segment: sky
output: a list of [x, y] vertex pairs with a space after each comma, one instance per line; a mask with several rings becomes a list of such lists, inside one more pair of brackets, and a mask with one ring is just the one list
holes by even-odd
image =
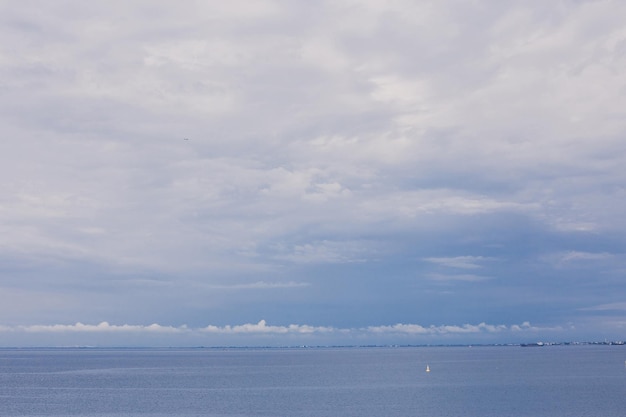
[[0, 3], [0, 346], [259, 346], [487, 343], [626, 339], [626, 2], [605, 0], [509, 1], [300, 0], [216, 1], [118, 1], [104, 2], [26, 0]]

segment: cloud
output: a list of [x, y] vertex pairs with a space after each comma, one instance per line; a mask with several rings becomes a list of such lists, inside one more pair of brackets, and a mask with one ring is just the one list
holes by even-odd
[[437, 334], [435, 335], [448, 334], [479, 333], [484, 332], [490, 333], [508, 331], [509, 327], [502, 325], [490, 325], [483, 323], [476, 325], [465, 324], [461, 326], [449, 325], [424, 327], [414, 324], [398, 324], [390, 326], [384, 326], [368, 327], [367, 330], [376, 333], [394, 333], [417, 334]]
[[454, 268], [467, 269], [477, 269], [482, 267], [480, 264], [484, 261], [489, 261], [493, 258], [478, 256], [457, 256], [455, 257], [436, 257], [424, 258], [424, 260], [438, 265]]
[[293, 281], [285, 282], [272, 282], [258, 281], [253, 283], [231, 284], [223, 284], [225, 285], [211, 284], [205, 286], [209, 288], [231, 290], [263, 289], [297, 288], [306, 287], [310, 286], [311, 284], [307, 282], [297, 282]]
[[607, 311], [613, 311], [617, 312], [622, 311], [626, 311], [626, 302], [617, 302], [611, 303], [602, 304], [590, 307], [581, 308], [580, 311], [594, 311], [598, 312]]
[[615, 267], [619, 268], [623, 257], [620, 253], [598, 252], [591, 252], [585, 251], [572, 250], [568, 251], [563, 251], [555, 253], [545, 254], [544, 259], [558, 268], [574, 269], [591, 268], [595, 268], [598, 272], [607, 271]]
[[564, 330], [560, 327], [548, 327], [532, 326], [528, 321], [521, 324], [505, 325], [495, 325], [482, 322], [476, 325], [469, 324], [459, 325], [451, 325], [431, 326], [425, 327], [415, 324], [399, 324], [388, 326], [372, 326], [367, 328], [367, 332], [380, 333], [392, 333], [412, 335], [451, 335], [474, 334], [490, 334], [509, 333], [530, 332], [534, 333], [541, 332], [558, 332]]
[[611, 258], [615, 255], [608, 253], [596, 253], [576, 251], [571, 251], [559, 255], [562, 262], [588, 261], [597, 261], [606, 260]]
[[426, 275], [428, 279], [436, 281], [454, 281], [475, 282], [479, 282], [489, 280], [493, 278], [491, 277], [472, 274], [443, 274], [431, 273]]
[[[0, 207], [1, 314], [12, 323], [63, 323], [78, 317], [89, 321], [203, 323], [205, 316], [236, 324], [257, 317], [306, 323], [328, 318], [329, 327], [355, 329], [381, 311], [392, 324], [419, 317], [433, 323], [497, 322], [502, 314], [513, 322], [557, 316], [565, 323], [580, 317], [580, 305], [609, 305], [619, 295], [626, 222], [622, 207], [626, 197], [626, 104], [625, 3], [606, 1], [532, 2], [487, 2], [341, 1], [317, 3], [314, 12], [305, 1], [197, 2], [180, 7], [162, 0], [104, 4], [69, 0], [60, 5], [35, 0], [0, 6], [0, 135]], [[250, 325], [262, 334], [298, 334], [258, 323]], [[560, 301], [536, 306], [559, 287]], [[472, 291], [438, 291], [443, 284]]]
[[41, 325], [19, 326], [10, 329], [13, 331], [22, 331], [30, 333], [64, 333], [68, 332], [91, 333], [107, 333], [111, 332], [136, 333], [181, 333], [189, 331], [186, 326], [175, 327], [167, 326], [162, 326], [158, 324], [144, 325], [131, 325], [127, 324], [119, 325], [112, 325], [107, 322], [102, 322], [96, 325], [84, 324], [79, 322], [72, 325], [54, 324], [56, 325]]
[[557, 332], [561, 332], [564, 330], [564, 326], [534, 326], [530, 324], [531, 323], [526, 321], [519, 325], [513, 325], [509, 327], [512, 332], [553, 332], [551, 333]]
[[275, 252], [274, 258], [277, 259], [301, 264], [314, 263], [336, 263], [340, 264], [345, 263], [364, 262], [376, 254], [375, 243], [363, 240], [355, 241], [334, 241], [324, 240], [301, 244], [297, 244], [290, 248], [285, 247], [281, 245], [277, 245], [271, 249]]
[[292, 324], [285, 326], [267, 324], [266, 320], [261, 320], [256, 323], [249, 323], [238, 325], [230, 325], [220, 326], [210, 325], [198, 328], [191, 328], [185, 325], [175, 327], [156, 324], [146, 325], [112, 325], [107, 322], [102, 322], [96, 325], [84, 324], [79, 322], [71, 325], [59, 324], [50, 325], [8, 326], [0, 326], [0, 332], [50, 333], [132, 333], [195, 334], [236, 335], [249, 334], [253, 335], [318, 334], [349, 334], [363, 336], [369, 334], [439, 335], [474, 333], [489, 333], [529, 331], [536, 331], [545, 330], [545, 328], [531, 326], [528, 321], [520, 325], [494, 325], [483, 323], [475, 325], [468, 324], [460, 325], [423, 326], [418, 324], [405, 324], [399, 323], [394, 325], [372, 326], [357, 328], [341, 328], [326, 326], [314, 326], [302, 324]]
[[340, 331], [331, 327], [317, 327], [306, 325], [298, 325], [294, 324], [287, 326], [275, 326], [267, 325], [266, 320], [261, 320], [255, 324], [247, 324], [231, 326], [229, 325], [221, 327], [210, 325], [204, 328], [198, 329], [203, 332], [222, 334], [244, 334], [248, 333], [255, 334], [280, 334], [295, 333], [299, 334], [322, 333], [330, 333]]

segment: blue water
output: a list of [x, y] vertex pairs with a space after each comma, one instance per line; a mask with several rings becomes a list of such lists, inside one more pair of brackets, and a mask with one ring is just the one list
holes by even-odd
[[[321, 417], [336, 416], [383, 417], [410, 416], [449, 417], [559, 416], [568, 417], [586, 416], [621, 417], [626, 415], [626, 346], [590, 346], [362, 348], [308, 349], [0, 349], [0, 416], [116, 416], [240, 416]], [[428, 363], [432, 372], [424, 372]]]

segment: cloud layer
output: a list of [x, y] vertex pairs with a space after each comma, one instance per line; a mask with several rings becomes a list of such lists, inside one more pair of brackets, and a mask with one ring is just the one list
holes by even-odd
[[[156, 324], [146, 325], [117, 325], [104, 322], [97, 324], [84, 324], [79, 322], [71, 325], [56, 324], [52, 325], [4, 326], [0, 327], [0, 334], [22, 340], [29, 340], [33, 345], [37, 346], [53, 337], [60, 337], [65, 341], [71, 340], [80, 346], [95, 343], [101, 346], [119, 346], [128, 345], [128, 336], [134, 340], [149, 340], [159, 345], [176, 346], [187, 346], [191, 343], [207, 342], [215, 344], [216, 340], [227, 341], [240, 346], [247, 346], [251, 340], [262, 341], [273, 346], [289, 346], [295, 344], [307, 344], [312, 342], [329, 343], [339, 340], [351, 344], [378, 343], [382, 340], [408, 344], [430, 343], [434, 340], [454, 342], [459, 340], [474, 341], [493, 341], [493, 334], [510, 341], [530, 340], [551, 333], [561, 333], [562, 329], [550, 329], [531, 326], [528, 322], [518, 325], [491, 325], [484, 323], [474, 325], [466, 324], [461, 326], [449, 325], [423, 327], [418, 324], [398, 324], [387, 326], [372, 326], [360, 328], [344, 328], [291, 324], [286, 326], [272, 325], [261, 319], [258, 323], [218, 326], [213, 325], [197, 328], [192, 328], [185, 325], [177, 327]], [[11, 346], [4, 342], [2, 346]]]
[[9, 327], [5, 326], [0, 329], [4, 332], [27, 332], [31, 333], [60, 332], [69, 332], [86, 333], [93, 332], [168, 333], [202, 332], [220, 334], [254, 334], [263, 333], [278, 334], [295, 333], [299, 334], [336, 332], [340, 333], [357, 332], [408, 334], [431, 334], [495, 332], [530, 330], [536, 331], [541, 329], [531, 326], [527, 321], [520, 325], [514, 325], [509, 328], [505, 325], [490, 325], [483, 323], [477, 325], [449, 326], [432, 326], [426, 327], [416, 324], [397, 324], [390, 326], [371, 326], [366, 328], [344, 329], [329, 327], [318, 327], [293, 324], [286, 326], [280, 326], [268, 325], [265, 320], [260, 320], [257, 324], [250, 324], [218, 326], [210, 325], [195, 329], [184, 326], [175, 327], [169, 326], [163, 326], [155, 323], [150, 325], [112, 325], [105, 321], [95, 325], [85, 324], [79, 322], [71, 325], [56, 324], [52, 325], [34, 325]]
[[473, 329], [465, 323], [502, 323], [509, 331], [527, 320], [545, 328], [562, 328], [573, 336], [606, 337], [622, 334], [623, 324], [602, 307], [624, 303], [626, 143], [625, 4], [615, 1], [506, 2], [344, 1], [264, 1], [173, 5], [162, 0], [101, 5], [70, 0], [55, 3], [33, 0], [0, 7], [0, 220], [0, 318], [9, 327], [75, 322], [162, 323], [165, 329], [202, 328], [208, 316], [218, 329], [264, 317], [282, 330], [289, 323], [311, 323], [311, 329], [383, 329], [396, 323], [427, 323], [424, 332], [442, 335], [438, 323], [455, 323], [452, 328]]

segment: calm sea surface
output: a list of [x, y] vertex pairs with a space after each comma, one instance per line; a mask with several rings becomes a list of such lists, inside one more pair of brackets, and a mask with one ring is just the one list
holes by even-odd
[[[472, 347], [256, 349], [0, 349], [0, 416], [117, 416], [275, 416], [279, 417], [378, 416], [382, 417], [409, 416], [439, 417], [444, 416], [482, 417], [495, 416], [557, 416], [570, 417], [585, 416], [622, 417], [626, 415], [626, 346], [594, 346], [501, 347]], [[428, 364], [432, 372], [424, 372]]]

